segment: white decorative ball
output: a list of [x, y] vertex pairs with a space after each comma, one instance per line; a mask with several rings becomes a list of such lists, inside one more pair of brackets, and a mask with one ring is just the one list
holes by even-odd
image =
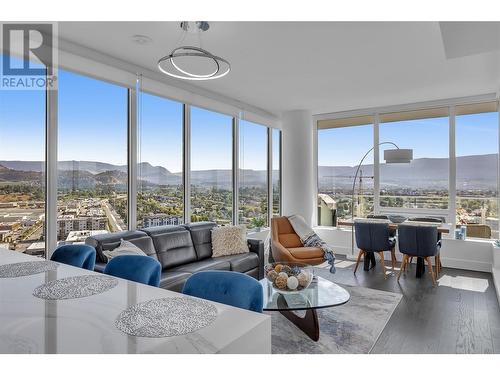
[[299, 283], [298, 279], [294, 276], [290, 276], [287, 280], [287, 286], [290, 290], [294, 290], [298, 288]]
[[281, 272], [277, 275], [280, 276], [283, 278], [288, 278], [288, 274], [285, 272]]
[[310, 280], [309, 275], [303, 272], [301, 272], [297, 277], [299, 283], [301, 287], [306, 287]]

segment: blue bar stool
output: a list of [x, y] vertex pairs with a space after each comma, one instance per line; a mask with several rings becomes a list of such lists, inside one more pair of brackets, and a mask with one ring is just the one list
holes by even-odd
[[194, 274], [188, 278], [183, 289], [184, 294], [236, 307], [261, 313], [263, 310], [263, 292], [262, 285], [255, 279], [247, 275], [241, 273], [229, 271], [203, 271]]
[[51, 256], [51, 260], [61, 263], [77, 267], [93, 271], [94, 269], [96, 258], [96, 250], [91, 246], [83, 244], [77, 245], [63, 245], [57, 248]]
[[110, 260], [107, 264], [104, 270], [104, 274], [110, 275], [132, 281], [152, 286], [159, 287], [160, 283], [161, 267], [160, 263], [155, 259], [148, 256], [134, 255], [121, 255]]

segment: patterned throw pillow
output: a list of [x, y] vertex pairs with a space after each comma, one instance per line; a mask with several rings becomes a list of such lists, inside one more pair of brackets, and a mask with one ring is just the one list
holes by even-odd
[[212, 250], [213, 252], [212, 257], [217, 257], [236, 254], [240, 254], [249, 252], [246, 237], [246, 227], [243, 225], [238, 225], [236, 226], [222, 226], [213, 228], [211, 232], [212, 242]]

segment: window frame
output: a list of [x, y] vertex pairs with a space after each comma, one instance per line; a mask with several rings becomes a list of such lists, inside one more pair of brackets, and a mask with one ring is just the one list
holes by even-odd
[[[451, 225], [451, 234], [456, 226], [456, 123], [456, 108], [460, 106], [469, 105], [485, 106], [489, 103], [496, 103], [499, 120], [498, 154], [500, 159], [500, 103], [496, 94], [486, 94], [484, 95], [449, 99], [430, 102], [417, 103], [394, 106], [330, 113], [313, 116], [315, 139], [314, 143], [316, 183], [315, 195], [319, 193], [318, 174], [318, 138], [320, 134], [319, 130], [335, 126], [340, 127], [349, 126], [349, 117], [358, 121], [365, 116], [373, 115], [374, 175], [374, 214], [395, 213], [414, 215], [428, 215], [445, 216]], [[449, 152], [448, 173], [448, 209], [439, 209], [384, 207], [380, 207], [380, 154], [379, 137], [380, 115], [398, 112], [425, 110], [429, 112], [438, 108], [446, 108], [448, 112], [448, 148]], [[497, 175], [497, 189], [499, 193], [496, 203], [500, 203], [500, 160]], [[498, 217], [500, 217], [500, 204], [498, 204]], [[317, 211], [315, 209], [315, 219], [318, 223]], [[483, 110], [476, 113], [484, 113]]]

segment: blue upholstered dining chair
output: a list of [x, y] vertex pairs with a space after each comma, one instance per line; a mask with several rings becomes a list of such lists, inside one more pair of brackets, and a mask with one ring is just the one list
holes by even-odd
[[395, 239], [390, 236], [391, 232], [390, 231], [389, 223], [381, 222], [359, 221], [355, 221], [354, 225], [356, 242], [359, 252], [354, 272], [356, 273], [361, 258], [367, 255], [367, 253], [378, 253], [381, 259], [381, 266], [385, 279], [386, 277], [384, 258], [384, 251], [391, 251], [392, 270], [394, 270], [396, 261], [395, 254]]
[[[436, 278], [432, 266], [431, 257], [436, 257], [439, 253], [440, 247], [438, 239], [438, 230], [436, 226], [432, 226], [403, 224], [398, 226], [399, 251], [404, 254], [403, 259], [398, 277], [398, 282], [403, 271], [405, 271], [411, 257], [422, 257], [426, 262], [432, 279], [433, 285], [436, 285]], [[436, 268], [440, 267], [436, 263]], [[437, 257], [435, 261], [439, 261]]]
[[63, 245], [57, 248], [51, 256], [51, 260], [61, 263], [85, 269], [93, 271], [94, 269], [96, 258], [96, 250], [91, 246], [83, 244], [74, 245]]
[[[434, 217], [412, 217], [408, 219], [408, 222], [432, 223], [444, 224], [445, 220], [444, 218]], [[435, 257], [436, 274], [438, 275], [440, 273], [441, 269], [441, 264], [439, 252], [438, 253]], [[441, 232], [440, 234], [438, 230], [438, 243], [440, 243], [441, 237]], [[409, 264], [411, 264], [414, 256], [410, 256], [409, 259]]]
[[185, 284], [183, 291], [184, 294], [197, 297], [232, 306], [257, 312], [263, 312], [263, 289], [261, 284], [255, 279], [247, 275], [241, 273], [229, 271], [202, 271], [196, 273], [189, 277]]
[[160, 263], [155, 259], [148, 256], [136, 255], [121, 255], [110, 260], [107, 264], [104, 270], [104, 274], [110, 275], [132, 281], [157, 287], [160, 285], [161, 267]]

